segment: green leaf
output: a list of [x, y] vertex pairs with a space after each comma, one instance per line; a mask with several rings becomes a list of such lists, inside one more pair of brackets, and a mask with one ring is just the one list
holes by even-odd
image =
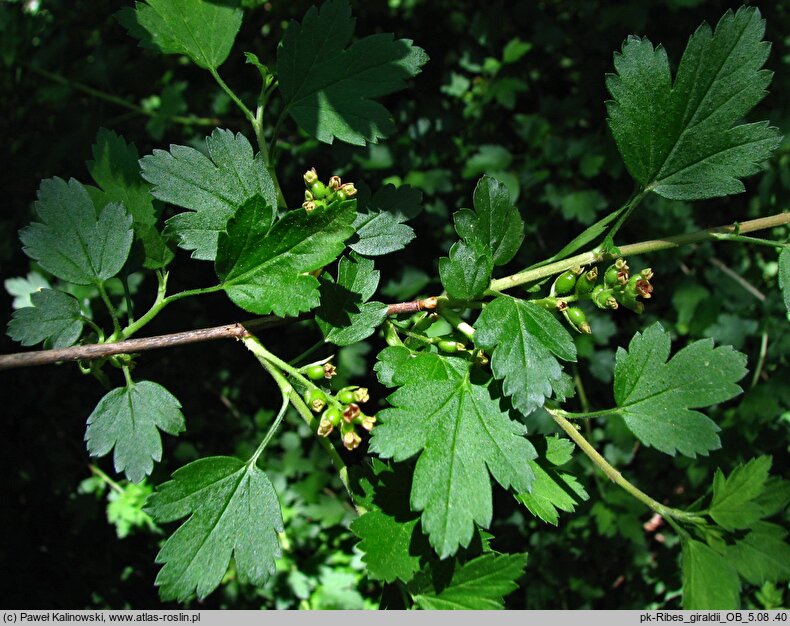
[[743, 579], [752, 585], [761, 585], [766, 582], [774, 582], [785, 581], [790, 578], [790, 546], [786, 541], [787, 531], [779, 525], [764, 522], [756, 522], [751, 527], [750, 531], [744, 538], [737, 541], [732, 545], [727, 546], [727, 558], [735, 567]]
[[407, 184], [396, 186], [392, 184], [386, 184], [367, 200], [366, 207], [371, 212], [386, 212], [392, 214], [400, 223], [414, 218], [422, 212], [422, 192]]
[[420, 554], [410, 554], [410, 547], [419, 518], [400, 520], [381, 511], [370, 511], [354, 521], [351, 525], [352, 532], [361, 540], [358, 547], [364, 553], [363, 560], [366, 564], [366, 573], [371, 579], [392, 582], [397, 579], [408, 582], [419, 569]]
[[525, 427], [512, 420], [487, 387], [470, 382], [469, 364], [463, 373], [444, 370], [434, 377], [412, 378], [387, 398], [392, 407], [378, 413], [379, 423], [372, 432], [371, 449], [382, 457], [400, 461], [419, 454], [414, 474], [410, 499], [412, 510], [422, 511], [422, 527], [434, 548], [442, 558], [455, 554], [460, 546], [468, 546], [473, 536], [475, 523], [485, 528], [490, 524], [492, 516], [492, 498], [489, 471], [504, 488], [513, 487], [517, 493], [529, 491], [534, 477], [527, 461], [537, 456], [532, 444], [524, 438]]
[[192, 147], [171, 145], [169, 151], [157, 150], [141, 160], [142, 176], [153, 185], [151, 193], [160, 200], [189, 210], [168, 219], [167, 230], [178, 237], [180, 247], [193, 251], [192, 258], [204, 260], [215, 260], [218, 235], [224, 230], [229, 219], [243, 203], [256, 195], [262, 196], [270, 206], [277, 207], [277, 197], [273, 181], [260, 154], [253, 156], [253, 149], [248, 140], [240, 133], [234, 135], [231, 131], [215, 129], [206, 140], [207, 156]]
[[166, 54], [182, 54], [187, 56], [196, 64], [205, 69], [216, 69], [227, 59], [241, 24], [243, 12], [227, 3], [205, 0], [148, 0], [135, 3], [135, 10], [128, 9], [121, 12], [120, 19], [131, 35], [141, 40], [141, 46], [157, 49]]
[[491, 366], [495, 377], [503, 381], [503, 389], [506, 395], [511, 396], [515, 408], [525, 415], [542, 406], [546, 398], [552, 395], [553, 387], [561, 382], [562, 369], [555, 356], [566, 361], [576, 361], [576, 349], [570, 334], [551, 313], [532, 303], [504, 296], [498, 298], [486, 305], [475, 325], [474, 341], [478, 348], [491, 351]]
[[319, 281], [309, 273], [334, 261], [345, 248], [344, 241], [353, 234], [352, 222], [355, 214], [355, 201], [337, 201], [328, 206], [321, 206], [309, 213], [301, 209], [288, 212], [273, 225], [274, 206], [259, 196], [255, 196], [242, 205], [228, 222], [226, 231], [219, 235], [216, 269], [223, 288], [234, 303], [248, 311], [261, 315], [272, 313], [282, 317], [298, 315], [319, 305]]
[[44, 289], [31, 294], [31, 307], [21, 308], [15, 311], [8, 325], [8, 336], [26, 346], [31, 346], [46, 341], [49, 348], [61, 348], [73, 345], [80, 337], [84, 324], [78, 300], [71, 295], [58, 290]]
[[476, 239], [456, 242], [451, 248], [448, 257], [439, 258], [439, 271], [442, 284], [451, 297], [460, 300], [472, 300], [481, 295], [489, 286], [493, 269], [493, 261], [490, 253], [483, 243]]
[[12, 308], [17, 309], [33, 306], [31, 299], [32, 294], [43, 289], [51, 289], [51, 285], [47, 279], [37, 272], [29, 272], [26, 277], [15, 277], [4, 280], [4, 286], [9, 295], [14, 297]]
[[780, 288], [783, 294], [784, 301], [787, 311], [790, 312], [790, 247], [784, 247], [779, 255], [778, 264], [778, 275]]
[[519, 494], [516, 498], [524, 504], [531, 513], [545, 522], [557, 526], [559, 518], [559, 510], [572, 513], [578, 503], [589, 499], [589, 495], [573, 474], [558, 471], [554, 466], [566, 463], [570, 457], [569, 449], [573, 449], [573, 443], [556, 437], [546, 438], [547, 449], [544, 454], [529, 462], [532, 469], [535, 474], [535, 481], [530, 492]]
[[505, 170], [509, 167], [513, 159], [511, 152], [501, 145], [481, 145], [476, 153], [469, 157], [466, 161], [462, 174], [463, 178], [473, 178], [491, 172]]
[[416, 75], [428, 59], [424, 51], [407, 39], [395, 40], [393, 35], [384, 33], [366, 37], [350, 44], [355, 24], [347, 0], [329, 0], [319, 8], [310, 8], [300, 24], [294, 21], [290, 23], [278, 49], [277, 72], [285, 109], [304, 130], [321, 141], [331, 143], [336, 139], [355, 145], [375, 143], [395, 130], [390, 113], [374, 99], [404, 89], [406, 80]]
[[511, 201], [510, 194], [504, 184], [488, 176], [484, 176], [479, 181], [473, 194], [474, 212], [467, 209], [457, 212], [454, 216], [456, 230], [464, 240], [476, 240], [483, 244], [490, 252], [494, 265], [503, 265], [510, 261], [518, 251], [524, 239], [524, 223], [518, 211]]
[[378, 362], [374, 367], [380, 382], [387, 387], [393, 387], [419, 383], [424, 380], [443, 381], [452, 381], [464, 376], [469, 366], [466, 360], [455, 357], [447, 357], [432, 353], [422, 353], [414, 354], [407, 348], [403, 346], [392, 346], [384, 349], [378, 355]]
[[120, 202], [128, 209], [132, 216], [136, 238], [141, 242], [145, 256], [144, 267], [151, 269], [161, 268], [168, 264], [174, 256], [162, 236], [155, 227], [158, 215], [154, 207], [149, 185], [141, 178], [138, 152], [134, 144], [127, 144], [124, 138], [107, 129], [100, 129], [92, 150], [94, 159], [86, 164], [91, 176], [103, 193], [102, 205], [111, 202]]
[[614, 391], [619, 413], [631, 431], [644, 444], [671, 455], [677, 452], [692, 457], [720, 447], [717, 425], [700, 412], [692, 410], [723, 402], [740, 394], [742, 390], [736, 383], [746, 374], [746, 356], [726, 345], [714, 349], [712, 339], [701, 340], [688, 345], [667, 361], [670, 351], [670, 335], [656, 322], [642, 333], [636, 333], [630, 343], [628, 352], [620, 347], [617, 352], [614, 379]]
[[761, 69], [769, 53], [770, 44], [762, 41], [765, 25], [756, 7], [742, 7], [734, 15], [730, 10], [720, 19], [714, 34], [704, 22], [691, 37], [682, 58], [673, 84], [666, 52], [662, 46], [655, 48], [649, 40], [630, 36], [613, 60], [617, 74], [607, 76], [607, 86], [613, 98], [607, 105], [608, 122], [629, 172], [643, 187], [667, 198], [688, 200], [708, 198], [744, 192], [740, 178], [759, 172], [761, 164], [780, 143], [781, 134], [766, 122], [736, 125], [766, 94], [773, 72]]
[[750, 527], [763, 516], [762, 509], [755, 501], [764, 491], [772, 461], [770, 456], [762, 456], [739, 466], [726, 478], [720, 469], [715, 474], [713, 484], [713, 497], [708, 513], [719, 525], [728, 530]]
[[682, 567], [683, 591], [683, 609], [688, 610], [720, 610], [737, 609], [740, 605], [740, 584], [737, 572], [727, 560], [707, 545], [696, 540], [685, 540], [683, 544]]
[[518, 588], [517, 580], [522, 576], [527, 560], [527, 553], [515, 554], [500, 554], [488, 553], [456, 567], [448, 584], [443, 587], [436, 587], [431, 577], [425, 576], [416, 584], [409, 586], [416, 605], [425, 610], [491, 610], [504, 608], [504, 597]]
[[105, 205], [98, 214], [85, 188], [73, 178], [67, 183], [58, 177], [41, 181], [35, 208], [41, 222], [35, 222], [20, 231], [20, 237], [27, 255], [38, 262], [46, 270], [61, 279], [81, 285], [95, 284], [115, 276], [122, 268], [129, 254], [133, 237], [132, 219], [122, 204], [114, 203]]
[[321, 303], [316, 312], [316, 321], [327, 341], [341, 346], [350, 345], [369, 337], [385, 318], [387, 313], [387, 305], [382, 303], [369, 300], [375, 292], [379, 282], [380, 272], [374, 269], [374, 262], [369, 259], [354, 256], [341, 258], [338, 267], [337, 282], [325, 275], [320, 287]]
[[104, 456], [114, 449], [114, 466], [117, 473], [123, 472], [130, 481], [139, 482], [153, 470], [154, 461], [160, 461], [162, 457], [162, 444], [158, 429], [172, 435], [177, 435], [185, 429], [183, 415], [180, 410], [181, 406], [177, 399], [163, 387], [151, 381], [141, 381], [125, 387], [112, 390], [101, 399], [88, 419], [85, 439], [89, 453], [93, 456]]
[[174, 472], [172, 480], [160, 486], [150, 499], [146, 509], [158, 523], [171, 522], [189, 516], [187, 520], [167, 539], [155, 561], [164, 564], [156, 579], [163, 600], [185, 601], [194, 594], [201, 600], [219, 586], [233, 556], [240, 583], [262, 585], [275, 570], [275, 559], [281, 555], [277, 534], [284, 529], [277, 495], [266, 474], [254, 465], [229, 457], [209, 457], [191, 463]]
[[380, 256], [402, 249], [415, 238], [415, 231], [409, 226], [402, 223], [401, 218], [389, 212], [370, 212], [366, 213], [359, 213], [354, 221], [353, 226], [357, 234], [358, 239], [349, 244], [350, 248], [359, 254], [367, 256]]

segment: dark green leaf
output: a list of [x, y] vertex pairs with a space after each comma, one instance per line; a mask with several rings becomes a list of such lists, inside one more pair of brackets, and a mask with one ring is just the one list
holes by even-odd
[[763, 516], [763, 512], [755, 500], [763, 493], [771, 465], [771, 457], [763, 456], [739, 466], [727, 477], [718, 469], [715, 475], [713, 485], [713, 498], [708, 512], [717, 524], [729, 530], [750, 527]]
[[79, 302], [72, 296], [59, 290], [43, 289], [31, 294], [31, 307], [21, 308], [15, 311], [8, 325], [8, 336], [26, 346], [31, 346], [46, 341], [47, 347], [62, 348], [74, 344], [80, 337], [83, 326], [83, 322]]
[[454, 215], [456, 230], [463, 239], [480, 241], [490, 252], [494, 265], [503, 265], [510, 261], [518, 251], [524, 239], [524, 223], [518, 211], [511, 201], [510, 194], [505, 186], [493, 177], [485, 176], [478, 182], [473, 195], [474, 211], [466, 210], [459, 211]]
[[397, 187], [392, 184], [386, 184], [375, 193], [366, 203], [366, 207], [369, 211], [391, 213], [400, 222], [404, 222], [417, 216], [422, 210], [422, 192], [406, 184]]
[[400, 217], [388, 212], [370, 212], [358, 214], [353, 224], [358, 237], [356, 241], [349, 244], [350, 248], [359, 254], [367, 256], [381, 256], [402, 249], [416, 237], [415, 232], [410, 226], [403, 224]]
[[423, 577], [420, 583], [409, 586], [416, 603], [420, 608], [427, 610], [491, 610], [504, 608], [504, 598], [518, 587], [517, 581], [523, 573], [527, 559], [527, 554], [501, 554], [488, 553], [456, 567], [448, 584], [444, 587], [436, 588], [428, 576]]
[[351, 529], [360, 540], [359, 548], [364, 554], [363, 559], [367, 567], [367, 574], [371, 579], [392, 582], [397, 579], [408, 582], [418, 570], [420, 558], [419, 554], [410, 554], [410, 546], [419, 518], [400, 520], [381, 511], [370, 511], [354, 521], [351, 525]]
[[158, 523], [171, 522], [189, 516], [165, 543], [155, 559], [164, 565], [156, 579], [162, 599], [184, 601], [193, 595], [203, 599], [221, 583], [233, 556], [240, 583], [261, 585], [275, 572], [275, 559], [281, 555], [277, 534], [284, 529], [277, 495], [265, 473], [253, 465], [230, 457], [209, 457], [191, 463], [174, 472], [172, 480], [161, 485], [150, 499], [146, 509]]
[[343, 201], [320, 207], [309, 213], [301, 209], [288, 212], [272, 226], [275, 211], [272, 205], [259, 196], [255, 196], [242, 205], [228, 222], [226, 231], [219, 235], [216, 269], [224, 290], [237, 305], [252, 313], [261, 314], [274, 313], [280, 317], [296, 315], [316, 307], [319, 303], [318, 280], [309, 273], [334, 261], [345, 248], [344, 241], [353, 234], [352, 221], [355, 214], [355, 201]]
[[529, 491], [534, 477], [527, 461], [537, 455], [532, 445], [524, 438], [525, 428], [511, 419], [488, 388], [470, 382], [468, 367], [464, 374], [444, 371], [435, 376], [411, 380], [387, 398], [392, 407], [378, 413], [380, 422], [372, 432], [371, 449], [382, 457], [400, 461], [419, 454], [412, 483], [411, 508], [422, 513], [422, 527], [434, 548], [442, 558], [455, 554], [460, 546], [468, 546], [473, 536], [475, 523], [485, 528], [491, 523], [492, 499], [489, 471], [504, 488], [512, 486], [517, 493]]
[[58, 177], [42, 181], [35, 207], [41, 222], [35, 222], [19, 232], [26, 254], [38, 262], [46, 270], [61, 279], [81, 285], [95, 284], [115, 276], [122, 268], [129, 254], [133, 236], [132, 219], [122, 204], [112, 203], [105, 205], [98, 214], [85, 188], [73, 178], [67, 183]]
[[301, 23], [291, 22], [278, 49], [277, 68], [279, 83], [284, 99], [285, 109], [304, 130], [321, 141], [331, 143], [336, 139], [357, 145], [373, 142], [390, 134], [394, 129], [389, 112], [374, 99], [404, 89], [406, 80], [416, 75], [428, 59], [424, 51], [409, 40], [395, 40], [391, 34], [377, 34], [360, 39], [350, 45], [355, 23], [347, 0], [329, 0], [319, 8], [310, 8]]
[[719, 22], [714, 33], [704, 22], [691, 37], [682, 58], [673, 84], [666, 52], [662, 46], [656, 48], [646, 39], [629, 37], [614, 62], [617, 74], [607, 76], [607, 86], [614, 100], [607, 103], [609, 123], [625, 163], [633, 177], [645, 188], [672, 199], [702, 199], [738, 193], [745, 190], [740, 178], [756, 173], [782, 139], [779, 132], [765, 122], [736, 125], [766, 94], [773, 72], [761, 69], [769, 54], [770, 44], [762, 41], [765, 25], [756, 7], [741, 7], [735, 15], [729, 10]]
[[380, 302], [369, 302], [378, 285], [380, 272], [374, 269], [374, 262], [369, 259], [352, 256], [340, 258], [337, 282], [327, 276], [323, 277], [320, 289], [322, 302], [316, 312], [316, 321], [327, 341], [342, 346], [353, 344], [370, 336], [386, 317], [387, 305]]
[[552, 395], [553, 387], [561, 381], [562, 369], [555, 356], [566, 361], [576, 361], [576, 348], [567, 330], [551, 313], [532, 303], [504, 296], [497, 298], [486, 306], [475, 325], [474, 342], [480, 348], [491, 351], [491, 367], [496, 378], [503, 380], [503, 391], [513, 399], [514, 407], [525, 415], [542, 406], [546, 398]]
[[111, 202], [121, 202], [132, 214], [135, 235], [144, 248], [145, 257], [144, 268], [156, 269], [167, 265], [174, 256], [155, 226], [158, 216], [153, 204], [153, 198], [150, 192], [150, 185], [143, 180], [140, 173], [139, 156], [135, 144], [127, 144], [124, 138], [107, 129], [100, 129], [93, 147], [93, 160], [86, 164], [93, 179], [103, 192], [102, 205]]
[[688, 610], [726, 610], [739, 608], [740, 583], [736, 570], [726, 559], [707, 545], [696, 540], [685, 540], [683, 544], [682, 569], [683, 579], [683, 609]]
[[790, 546], [786, 541], [787, 531], [779, 525], [763, 522], [756, 522], [745, 537], [736, 541], [734, 545], [727, 547], [727, 558], [735, 567], [743, 579], [752, 585], [761, 585], [766, 582], [773, 582], [786, 581], [790, 576]]
[[139, 482], [153, 470], [154, 461], [160, 461], [162, 457], [161, 438], [158, 429], [175, 436], [184, 430], [184, 418], [180, 410], [181, 406], [177, 399], [163, 387], [151, 381], [141, 381], [130, 386], [112, 390], [101, 399], [88, 419], [85, 437], [89, 453], [93, 456], [104, 456], [114, 448], [114, 465], [116, 472], [124, 472], [130, 481]]
[[489, 286], [493, 269], [493, 262], [489, 250], [477, 239], [456, 242], [451, 248], [448, 257], [439, 258], [439, 271], [442, 284], [452, 298], [460, 300], [471, 300], [481, 295]]
[[725, 345], [714, 349], [712, 340], [701, 340], [688, 345], [667, 361], [670, 351], [670, 335], [656, 322], [642, 333], [636, 333], [630, 343], [628, 352], [620, 347], [617, 352], [614, 380], [615, 399], [619, 407], [616, 411], [621, 414], [630, 430], [645, 444], [672, 455], [676, 452], [692, 457], [720, 447], [717, 425], [700, 412], [691, 409], [705, 407], [731, 399], [743, 391], [736, 383], [746, 374], [746, 356]]
[[128, 9], [122, 12], [120, 19], [132, 35], [141, 40], [141, 45], [159, 50], [167, 54], [184, 54], [203, 69], [216, 69], [227, 59], [242, 21], [243, 12], [227, 3], [205, 0], [146, 0], [146, 2], [137, 2], [134, 10]]
[[523, 503], [531, 513], [546, 522], [557, 526], [559, 518], [558, 510], [573, 512], [578, 503], [589, 499], [589, 495], [573, 474], [558, 471], [554, 466], [561, 465], [567, 462], [570, 458], [570, 452], [573, 448], [573, 444], [568, 440], [552, 437], [546, 439], [547, 449], [543, 455], [534, 460], [529, 461], [536, 478], [529, 493], [518, 494], [517, 499]]
[[381, 351], [378, 356], [378, 362], [374, 368], [381, 383], [388, 387], [393, 387], [419, 383], [424, 380], [445, 381], [455, 380], [464, 375], [468, 367], [468, 362], [460, 358], [441, 356], [437, 354], [427, 353], [412, 354], [408, 348], [401, 346], [391, 346]]
[[778, 273], [780, 288], [782, 291], [785, 305], [788, 312], [790, 312], [790, 247], [784, 247], [779, 255], [778, 266]]
[[243, 203], [256, 195], [261, 195], [270, 206], [277, 207], [277, 197], [272, 179], [260, 154], [254, 156], [252, 147], [245, 136], [216, 128], [206, 140], [207, 156], [192, 147], [171, 145], [169, 151], [157, 150], [141, 160], [142, 176], [154, 186], [151, 193], [160, 200], [190, 210], [168, 219], [168, 230], [178, 237], [180, 247], [193, 251], [192, 258], [206, 260], [215, 260], [218, 234], [225, 229], [228, 220]]

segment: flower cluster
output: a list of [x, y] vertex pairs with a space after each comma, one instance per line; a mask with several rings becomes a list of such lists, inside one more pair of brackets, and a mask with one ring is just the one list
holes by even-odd
[[377, 417], [364, 414], [359, 405], [369, 401], [369, 393], [365, 387], [350, 386], [340, 389], [334, 396], [328, 397], [323, 390], [316, 388], [309, 389], [305, 394], [305, 401], [312, 410], [317, 413], [322, 412], [317, 434], [323, 437], [329, 436], [335, 428], [339, 428], [343, 445], [349, 450], [353, 450], [358, 447], [362, 439], [356, 431], [357, 425], [368, 432], [373, 429]]
[[308, 213], [320, 206], [326, 206], [334, 201], [352, 198], [358, 193], [353, 183], [343, 183], [339, 176], [332, 176], [327, 185], [320, 181], [315, 168], [311, 168], [303, 176], [306, 188], [305, 193], [303, 207]]

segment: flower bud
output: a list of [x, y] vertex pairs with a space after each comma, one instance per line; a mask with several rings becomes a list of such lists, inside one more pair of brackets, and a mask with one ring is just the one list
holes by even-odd
[[353, 197], [357, 195], [357, 190], [353, 183], [345, 183], [339, 188], [338, 193], [339, 197], [343, 200]]
[[330, 379], [336, 375], [336, 367], [328, 362], [323, 365], [324, 371], [324, 376], [326, 379]]
[[349, 424], [353, 422], [355, 418], [359, 415], [361, 411], [359, 406], [355, 403], [352, 403], [347, 406], [343, 412], [342, 417], [345, 422]]
[[327, 437], [333, 430], [333, 426], [330, 421], [322, 417], [320, 421], [318, 429], [317, 434], [322, 437]]
[[365, 415], [362, 419], [360, 423], [361, 427], [365, 429], [366, 431], [371, 432], [377, 420], [375, 416], [369, 416]]
[[329, 182], [328, 187], [331, 191], [335, 191], [339, 190], [342, 185], [342, 181], [340, 177], [335, 175], [330, 178]]
[[354, 400], [358, 403], [366, 403], [369, 399], [369, 392], [367, 388], [362, 387], [358, 387], [357, 389], [353, 391]]
[[341, 414], [340, 410], [335, 407], [328, 407], [322, 415], [321, 422], [327, 421], [331, 426], [335, 427], [341, 424]]
[[315, 168], [314, 167], [309, 170], [303, 175], [303, 179], [306, 185], [310, 186], [319, 179]]
[[316, 203], [312, 201], [305, 201], [302, 205], [302, 206], [308, 214], [309, 213], [316, 209]]
[[343, 435], [343, 443], [345, 448], [350, 451], [357, 448], [361, 442], [360, 436], [354, 431], [350, 430]]

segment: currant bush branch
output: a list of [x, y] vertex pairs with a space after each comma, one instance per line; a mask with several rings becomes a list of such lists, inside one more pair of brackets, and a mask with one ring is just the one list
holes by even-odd
[[[240, 339], [247, 335], [247, 328], [258, 330], [295, 321], [271, 316], [243, 322], [140, 339], [127, 339], [153, 319], [168, 304], [187, 297], [220, 291], [220, 285], [207, 288], [184, 291], [165, 297], [160, 293], [151, 309], [119, 334], [125, 339], [117, 342], [115, 334], [105, 343], [77, 346], [62, 349], [25, 352], [0, 355], [0, 370], [49, 364], [61, 361], [76, 361], [96, 359], [119, 354], [128, 354], [185, 344], [229, 338]], [[790, 213], [785, 212], [732, 225], [726, 225], [682, 235], [620, 246], [622, 256], [631, 256], [675, 248], [708, 240], [717, 240], [717, 233], [751, 232], [783, 226], [790, 224]], [[615, 257], [597, 249], [537, 268], [523, 271], [491, 282], [489, 292], [495, 293], [540, 280], [565, 271], [575, 266], [601, 262]], [[441, 308], [444, 316], [458, 317], [457, 322], [464, 323], [455, 312], [443, 307], [450, 300], [445, 296], [436, 296], [418, 300], [389, 304], [387, 311], [388, 315], [421, 312]]]

